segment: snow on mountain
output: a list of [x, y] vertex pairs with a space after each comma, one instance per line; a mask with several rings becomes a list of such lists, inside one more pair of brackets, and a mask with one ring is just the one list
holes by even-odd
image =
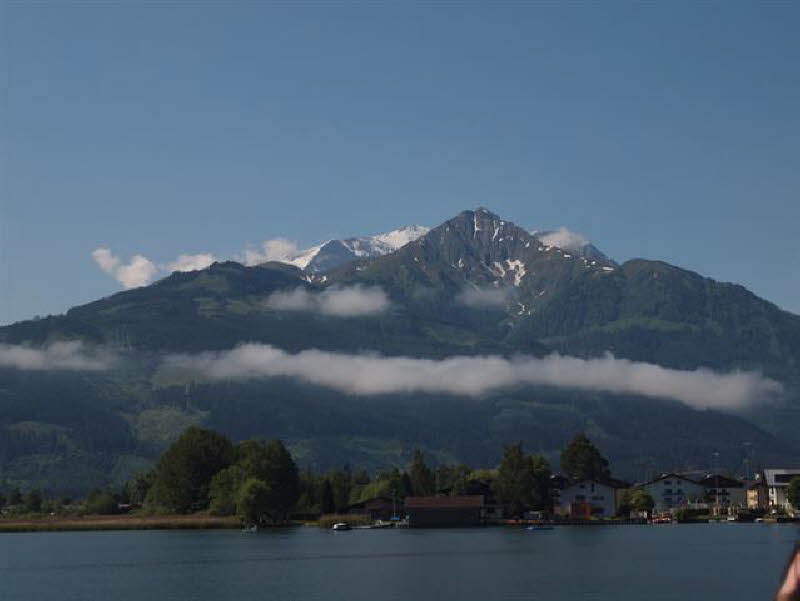
[[427, 233], [431, 229], [425, 226], [412, 225], [374, 236], [356, 237], [338, 240], [331, 240], [285, 257], [281, 261], [315, 273], [319, 273], [330, 270], [357, 259], [381, 256], [394, 252], [403, 246]]

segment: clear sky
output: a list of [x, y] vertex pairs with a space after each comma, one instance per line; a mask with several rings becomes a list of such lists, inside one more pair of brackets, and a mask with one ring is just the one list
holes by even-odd
[[223, 259], [267, 238], [284, 237], [305, 245], [333, 237], [376, 233], [413, 223], [435, 225], [464, 209], [481, 205], [531, 230], [565, 226], [584, 234], [619, 262], [633, 257], [660, 258], [720, 280], [738, 282], [789, 311], [800, 312], [800, 3], [675, 2], [626, 4], [452, 3], [421, 6], [315, 3], [10, 3], [0, 7], [0, 65], [3, 69], [0, 196], [0, 323], [56, 312], [121, 289], [92, 259], [91, 252], [102, 244], [124, 259], [138, 252], [162, 264], [182, 253], [211, 252]]

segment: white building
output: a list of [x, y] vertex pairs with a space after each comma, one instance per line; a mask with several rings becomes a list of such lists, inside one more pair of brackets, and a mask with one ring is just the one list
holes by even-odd
[[717, 474], [707, 474], [698, 482], [705, 487], [705, 502], [713, 506], [726, 507], [747, 507], [747, 496], [746, 489], [743, 482]]
[[690, 503], [705, 502], [706, 488], [698, 482], [674, 473], [668, 473], [660, 476], [654, 480], [643, 485], [644, 489], [651, 495], [655, 503], [654, 512], [664, 512], [674, 508], [686, 507]]
[[766, 486], [768, 503], [770, 508], [782, 508], [787, 510], [791, 508], [788, 498], [788, 488], [793, 478], [800, 477], [800, 469], [764, 469], [764, 481]]
[[558, 492], [555, 507], [555, 513], [562, 516], [583, 518], [596, 517], [613, 517], [616, 513], [620, 492], [628, 488], [628, 484], [614, 479], [601, 481], [587, 480], [565, 485]]

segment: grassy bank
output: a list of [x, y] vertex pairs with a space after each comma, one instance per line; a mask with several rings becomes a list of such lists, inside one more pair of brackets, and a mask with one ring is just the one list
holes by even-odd
[[360, 526], [372, 524], [374, 521], [369, 516], [358, 514], [325, 514], [319, 518], [319, 519], [316, 523], [320, 528], [329, 529], [336, 523], [345, 523], [351, 526]]
[[133, 514], [135, 515], [91, 515], [78, 517], [72, 516], [43, 516], [39, 518], [13, 519], [0, 519], [0, 533], [51, 531], [129, 530], [168, 529], [207, 529], [240, 528], [240, 523], [237, 517], [218, 517], [202, 514], [155, 516]]

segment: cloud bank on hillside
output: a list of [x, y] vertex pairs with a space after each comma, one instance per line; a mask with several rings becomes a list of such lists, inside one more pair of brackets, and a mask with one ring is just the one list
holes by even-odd
[[754, 372], [736, 372], [723, 374], [700, 368], [692, 371], [673, 370], [656, 365], [614, 358], [610, 353], [601, 358], [582, 359], [554, 354], [542, 359], [522, 356], [510, 359], [497, 356], [457, 356], [439, 360], [384, 356], [373, 354], [349, 354], [312, 350], [291, 354], [269, 345], [245, 344], [231, 350], [193, 355], [172, 355], [165, 358], [163, 368], [188, 370], [206, 377], [221, 379], [287, 377], [357, 395], [376, 395], [398, 393], [440, 393], [470, 396], [479, 396], [500, 388], [524, 385], [549, 386], [673, 399], [698, 409], [739, 409], [774, 396], [782, 391], [781, 385]]
[[313, 292], [300, 288], [287, 291], [275, 292], [267, 298], [267, 305], [274, 310], [315, 312], [325, 315], [339, 317], [350, 317], [375, 315], [385, 312], [390, 306], [390, 302], [384, 291], [378, 287], [369, 287], [358, 285], [344, 287], [335, 286], [319, 292]]
[[89, 349], [80, 341], [58, 341], [42, 347], [0, 344], [0, 367], [28, 370], [43, 371], [52, 370], [87, 371], [97, 371], [110, 368], [116, 361], [116, 357], [110, 352], [100, 349]]

